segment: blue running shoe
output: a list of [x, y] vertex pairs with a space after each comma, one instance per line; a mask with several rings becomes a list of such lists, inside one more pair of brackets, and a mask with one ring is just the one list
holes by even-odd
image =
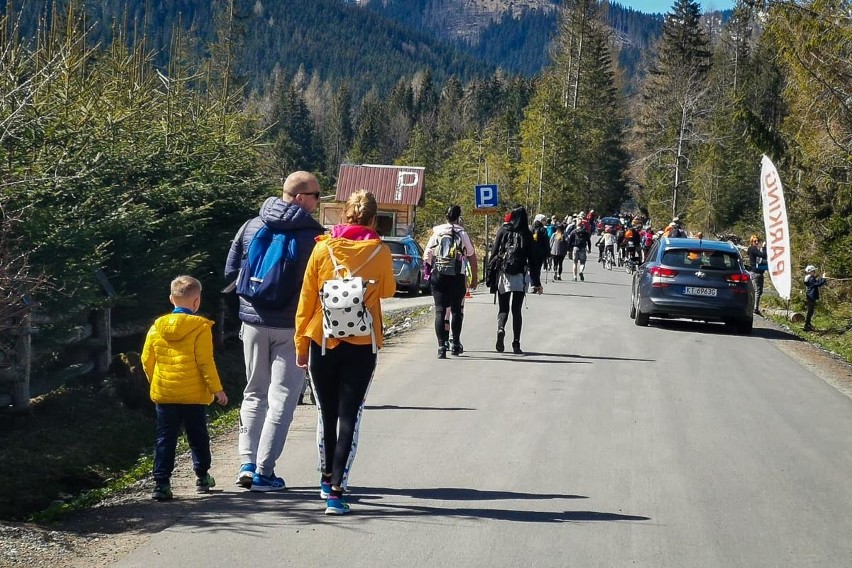
[[235, 484], [246, 489], [251, 489], [253, 478], [256, 471], [256, 465], [252, 463], [246, 463], [241, 465]]
[[327, 499], [330, 497], [331, 489], [331, 484], [321, 479], [321, 486], [320, 495], [322, 499]]
[[268, 477], [255, 472], [251, 483], [250, 490], [254, 492], [264, 492], [285, 490], [286, 486], [283, 479], [274, 475], [274, 473]]
[[341, 515], [348, 514], [350, 510], [349, 504], [343, 499], [339, 497], [330, 497], [326, 501], [326, 507], [325, 514], [330, 515]]

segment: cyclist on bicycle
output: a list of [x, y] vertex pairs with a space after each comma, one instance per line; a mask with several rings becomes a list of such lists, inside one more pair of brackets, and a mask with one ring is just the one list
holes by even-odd
[[615, 231], [611, 227], [607, 227], [602, 234], [603, 252], [603, 262], [606, 262], [608, 257], [610, 263], [614, 263], [617, 243]]
[[634, 263], [638, 262], [640, 247], [640, 234], [638, 226], [635, 225], [630, 227], [625, 231], [624, 240], [624, 245], [626, 248], [627, 259]]

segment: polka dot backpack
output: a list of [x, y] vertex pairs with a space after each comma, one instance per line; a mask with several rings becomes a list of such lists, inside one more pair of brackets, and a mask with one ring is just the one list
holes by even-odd
[[342, 339], [359, 336], [371, 336], [373, 352], [377, 351], [372, 316], [364, 303], [367, 285], [373, 282], [354, 275], [370, 262], [378, 253], [382, 245], [379, 245], [357, 269], [351, 270], [339, 263], [330, 246], [327, 247], [334, 267], [334, 278], [325, 281], [320, 291], [320, 297], [323, 313], [323, 330], [322, 355], [325, 355], [327, 338]]

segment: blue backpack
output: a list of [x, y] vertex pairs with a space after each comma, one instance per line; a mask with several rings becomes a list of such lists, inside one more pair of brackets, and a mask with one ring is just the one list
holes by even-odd
[[264, 226], [255, 233], [243, 256], [235, 287], [236, 293], [256, 307], [272, 309], [282, 309], [301, 288], [301, 279], [298, 274], [298, 255], [296, 238], [293, 234], [275, 232]]

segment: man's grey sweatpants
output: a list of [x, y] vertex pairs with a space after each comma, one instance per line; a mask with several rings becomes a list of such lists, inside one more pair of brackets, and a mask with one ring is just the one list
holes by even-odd
[[241, 330], [246, 368], [247, 382], [240, 410], [239, 452], [242, 464], [253, 463], [257, 465], [257, 472], [267, 476], [272, 475], [276, 462], [283, 450], [294, 412], [305, 384], [305, 370], [296, 367], [294, 337], [294, 328], [272, 328], [243, 323]]

